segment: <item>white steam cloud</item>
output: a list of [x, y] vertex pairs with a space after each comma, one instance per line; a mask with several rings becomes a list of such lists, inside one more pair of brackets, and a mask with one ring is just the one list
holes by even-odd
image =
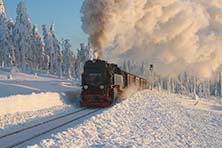
[[192, 74], [204, 77], [210, 77], [212, 73], [219, 67], [222, 62], [222, 0], [213, 0], [209, 1], [205, 0], [85, 0], [82, 7], [81, 11], [83, 15], [82, 20], [82, 28], [89, 35], [91, 43], [97, 49], [97, 53], [101, 58], [103, 55], [103, 49], [108, 48], [112, 51], [112, 57], [121, 56], [125, 55], [130, 58], [140, 61], [148, 61], [155, 64], [160, 73], [170, 75], [180, 73], [184, 71], [188, 71]]

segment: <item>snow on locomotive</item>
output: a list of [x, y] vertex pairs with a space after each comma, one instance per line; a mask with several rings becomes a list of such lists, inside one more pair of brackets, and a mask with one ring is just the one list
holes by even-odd
[[139, 89], [145, 89], [147, 84], [146, 80], [140, 77], [131, 74], [121, 70], [116, 64], [112, 64], [105, 62], [107, 61], [99, 60], [90, 60], [85, 63], [84, 67], [84, 71], [82, 75], [82, 81], [81, 106], [84, 107], [104, 107], [109, 106], [114, 103], [115, 103], [117, 99], [124, 91], [125, 90], [131, 86], [135, 86]]

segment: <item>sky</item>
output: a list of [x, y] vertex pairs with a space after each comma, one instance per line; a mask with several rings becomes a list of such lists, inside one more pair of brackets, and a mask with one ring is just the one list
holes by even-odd
[[[42, 29], [41, 28], [42, 24], [46, 24], [50, 27], [50, 24], [55, 23], [55, 30], [57, 35], [60, 40], [63, 38], [66, 39], [70, 39], [72, 46], [74, 50], [78, 48], [79, 48], [79, 44], [82, 42], [86, 43], [87, 41], [87, 35], [82, 31], [81, 26], [81, 15], [80, 11], [83, 0], [24, 0], [26, 5], [27, 11], [30, 18], [32, 24], [37, 24], [39, 29], [39, 32], [42, 33]], [[3, 0], [7, 15], [8, 18], [12, 18], [15, 19], [16, 17], [16, 7], [20, 0]]]

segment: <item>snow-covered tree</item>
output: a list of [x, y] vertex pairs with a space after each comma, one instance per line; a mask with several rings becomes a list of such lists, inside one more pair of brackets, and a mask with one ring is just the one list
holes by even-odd
[[140, 71], [140, 74], [143, 75], [144, 75], [145, 71], [145, 65], [143, 61], [142, 63]]
[[8, 32], [9, 38], [8, 37], [9, 49], [7, 55], [7, 66], [11, 67], [15, 66], [16, 57], [15, 56], [15, 48], [14, 41], [14, 37], [13, 30], [14, 32], [15, 23], [13, 19], [9, 19], [7, 23], [8, 28]]
[[71, 53], [71, 74], [73, 78], [76, 78], [76, 71], [77, 63], [76, 60], [77, 62], [76, 58], [77, 59], [75, 54], [72, 52]]
[[53, 55], [52, 59], [53, 57], [52, 62], [53, 60], [52, 65], [54, 70], [53, 74], [54, 73], [56, 72], [57, 75], [60, 76], [62, 75], [61, 68], [63, 60], [63, 57], [62, 52], [60, 47], [60, 43], [56, 36], [55, 31], [54, 24], [52, 24], [50, 28], [50, 32], [52, 36], [53, 47], [54, 51], [54, 57]]
[[28, 16], [24, 1], [21, 1], [17, 6], [17, 15], [16, 19], [14, 35], [15, 35], [16, 54], [16, 62], [18, 66], [22, 68], [23, 71], [25, 71], [28, 63], [30, 67], [31, 56], [32, 52], [31, 44], [32, 45], [31, 41], [32, 27], [30, 20]]
[[57, 57], [56, 61], [57, 59], [56, 64], [56, 70], [57, 74], [59, 77], [60, 78], [61, 78], [63, 74], [62, 71], [63, 58], [63, 54], [61, 50], [59, 49], [56, 53], [56, 59]]
[[41, 36], [38, 32], [37, 24], [33, 26], [32, 35], [32, 41], [33, 39], [32, 44], [33, 42], [32, 46], [33, 52], [32, 56], [33, 62], [32, 68], [34, 68], [36, 70], [43, 69], [44, 65], [44, 60], [45, 56], [44, 45], [43, 40]]
[[80, 46], [80, 50], [78, 50], [78, 57], [79, 57], [81, 62], [84, 63], [89, 60], [92, 60], [93, 58], [93, 50], [90, 45], [91, 44], [86, 45], [83, 43], [81, 43]]
[[47, 72], [49, 69], [50, 73], [53, 73], [53, 68], [52, 64], [53, 66], [54, 50], [52, 36], [52, 34], [48, 31], [47, 26], [48, 25], [44, 25], [42, 26], [43, 32], [43, 36], [45, 47], [44, 45], [45, 51], [45, 56], [46, 54], [45, 58], [46, 68]]
[[222, 80], [221, 67], [220, 67], [217, 72], [217, 78], [218, 76], [217, 81], [217, 98], [220, 103], [222, 103]]
[[8, 40], [9, 36], [8, 35], [7, 20], [5, 10], [3, 3], [3, 2], [4, 1], [0, 0], [0, 57], [1, 65], [4, 67], [5, 64], [7, 59], [7, 56], [9, 48]]
[[86, 60], [93, 60], [94, 58], [94, 51], [89, 42], [88, 41], [88, 45], [84, 48], [87, 48], [85, 50]]
[[90, 44], [89, 44], [85, 46], [84, 42], [83, 44], [82, 42], [80, 45], [80, 49], [81, 50], [77, 49], [78, 54], [77, 52], [76, 67], [76, 75], [79, 79], [81, 75], [81, 74], [83, 71], [83, 67], [86, 61], [93, 59], [93, 54], [92, 54], [93, 52], [91, 46], [90, 48]]
[[72, 58], [73, 54], [71, 50], [71, 45], [69, 40], [64, 40], [63, 45], [64, 50], [63, 52], [64, 62], [63, 60], [64, 68], [64, 74], [70, 78], [72, 78], [71, 70], [72, 64], [71, 66], [72, 62]]
[[75, 77], [78, 79], [82, 78], [81, 77], [82, 70], [82, 66], [83, 66], [81, 61], [80, 58], [81, 57], [77, 57], [76, 61], [75, 62]]
[[84, 63], [86, 60], [86, 50], [85, 52], [86, 48], [84, 44], [85, 43], [81, 43], [80, 46], [80, 50], [78, 50], [78, 57], [80, 61], [80, 62]]

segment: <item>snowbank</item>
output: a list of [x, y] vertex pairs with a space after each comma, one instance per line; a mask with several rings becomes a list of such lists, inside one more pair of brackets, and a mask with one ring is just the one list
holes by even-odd
[[1, 98], [0, 101], [0, 116], [7, 114], [12, 114], [24, 112], [36, 111], [39, 110], [63, 105], [63, 101], [61, 100], [60, 95], [59, 93], [46, 93], [34, 94], [34, 93], [30, 95], [20, 95], [12, 96], [5, 98]]
[[0, 68], [0, 133], [4, 133], [11, 130], [20, 128], [23, 126], [29, 125], [51, 117], [56, 115], [76, 108], [77, 107], [73, 105], [78, 97], [78, 93], [80, 89], [75, 83], [78, 81], [74, 81], [63, 78], [64, 79], [59, 79], [55, 76], [47, 74], [43, 74], [39, 73], [38, 75], [32, 74], [28, 74], [21, 72], [17, 69], [4, 69]]
[[[194, 147], [198, 148], [211, 147], [222, 147], [222, 118], [221, 109], [219, 113], [218, 107], [222, 109], [222, 106], [217, 106], [217, 108], [212, 104], [208, 104], [208, 108], [197, 108], [201, 103], [200, 101], [198, 105], [194, 105], [196, 101], [191, 98], [187, 98], [183, 96], [169, 94], [164, 92], [150, 91], [147, 90], [137, 93], [126, 100], [108, 109], [78, 126], [74, 126], [62, 132], [51, 135], [51, 137], [29, 147], [32, 148], [37, 148], [60, 147], [65, 148], [76, 147], [81, 148], [92, 147], [108, 147], [112, 148], [125, 147], [162, 148], [168, 147], [173, 148], [187, 148]], [[211, 111], [207, 109], [211, 107]]]

